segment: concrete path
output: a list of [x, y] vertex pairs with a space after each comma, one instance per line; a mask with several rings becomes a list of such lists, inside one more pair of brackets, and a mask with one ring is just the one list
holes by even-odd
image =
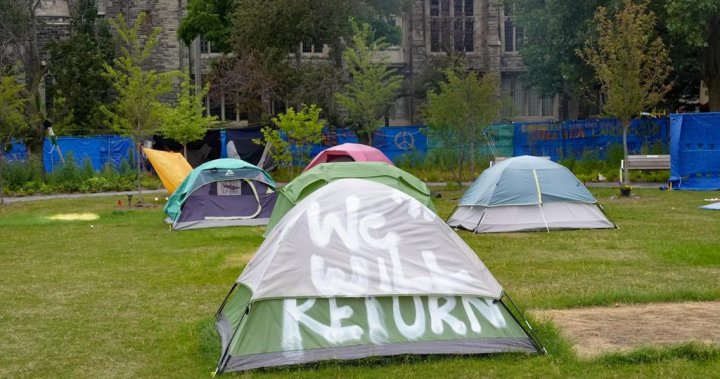
[[[109, 192], [95, 193], [87, 193], [67, 194], [45, 195], [18, 197], [5, 197], [4, 200], [7, 203], [11, 203], [29, 201], [36, 201], [58, 199], [70, 199], [88, 197], [122, 196], [133, 195], [137, 195], [137, 190], [132, 191]], [[159, 190], [143, 190], [142, 195], [150, 194], [154, 195], [161, 194], [166, 194], [166, 190], [163, 189]]]
[[[97, 193], [60, 194], [54, 195], [45, 195], [18, 197], [5, 197], [5, 203], [11, 203], [29, 201], [37, 201], [57, 199], [70, 199], [88, 197], [123, 196], [132, 195], [137, 195], [137, 190], [132, 191], [111, 192]], [[607, 188], [619, 187], [618, 183], [610, 182], [593, 182], [584, 184], [588, 187]], [[666, 185], [662, 183], [631, 183], [632, 187], [639, 188], [652, 188], [657, 189]], [[143, 194], [161, 195], [165, 196], [166, 192], [163, 188], [158, 190], [143, 190]], [[443, 187], [447, 184], [444, 182], [428, 182], [427, 185], [431, 187]], [[466, 182], [462, 185], [469, 186], [473, 182]], [[278, 183], [278, 187], [281, 187], [287, 183]]]
[[[597, 188], [619, 188], [619, 184], [615, 182], [587, 182], [589, 183], [584, 183], [586, 187]], [[662, 186], [668, 186], [664, 183], [644, 182], [639, 182], [637, 183], [631, 183], [631, 186], [635, 188], [653, 188], [658, 189]], [[446, 182], [425, 182], [430, 187], [442, 187], [446, 186]], [[473, 182], [464, 182], [461, 184], [465, 187], [470, 186]]]

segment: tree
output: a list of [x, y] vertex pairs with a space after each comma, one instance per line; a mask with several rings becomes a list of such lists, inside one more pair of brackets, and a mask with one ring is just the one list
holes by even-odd
[[22, 137], [28, 127], [24, 111], [27, 100], [23, 95], [24, 89], [22, 84], [17, 82], [17, 79], [13, 76], [0, 76], [0, 204], [4, 204], [4, 193], [2, 169], [4, 165], [4, 155], [8, 146], [14, 138]]
[[141, 193], [140, 178], [142, 157], [141, 150], [142, 141], [154, 135], [162, 125], [167, 106], [160, 101], [161, 97], [172, 92], [172, 81], [179, 73], [174, 71], [161, 73], [152, 70], [145, 70], [142, 66], [157, 45], [160, 28], [155, 28], [150, 35], [141, 37], [140, 30], [146, 16], [145, 13], [140, 13], [132, 26], [129, 26], [121, 14], [111, 22], [122, 42], [121, 47], [121, 55], [114, 60], [114, 68], [106, 63], [104, 75], [111, 83], [117, 94], [117, 98], [110, 108], [102, 104], [100, 109], [108, 118], [108, 126], [117, 133], [130, 137], [136, 145], [137, 178], [138, 192]]
[[188, 45], [195, 39], [202, 36], [206, 40], [212, 42], [214, 47], [226, 53], [231, 51], [230, 37], [231, 29], [231, 17], [233, 9], [233, 0], [189, 0], [187, 8], [187, 14], [181, 21], [178, 31], [178, 35], [183, 42]]
[[203, 138], [207, 132], [207, 128], [211, 126], [217, 119], [215, 116], [203, 116], [205, 108], [203, 100], [209, 91], [210, 87], [209, 83], [201, 90], [197, 88], [192, 84], [188, 75], [184, 75], [178, 95], [177, 104], [173, 107], [167, 109], [163, 119], [162, 134], [166, 137], [171, 139], [179, 143], [183, 146], [183, 155], [187, 158], [187, 144]]
[[668, 0], [665, 4], [667, 15], [666, 25], [669, 31], [674, 35], [680, 37], [691, 46], [702, 49], [702, 77], [709, 91], [709, 106], [711, 111], [720, 111], [720, 3], [716, 0]]
[[107, 102], [110, 85], [107, 79], [103, 76], [104, 64], [112, 61], [114, 48], [108, 26], [104, 20], [97, 20], [97, 8], [95, 0], [79, 0], [72, 24], [72, 31], [69, 38], [53, 42], [50, 47], [50, 72], [54, 80], [52, 88], [54, 97], [64, 99], [63, 107], [60, 111], [66, 116], [64, 121], [55, 116], [55, 124], [72, 125], [72, 134], [89, 134], [98, 132], [98, 127], [104, 124], [104, 115], [100, 110], [100, 104]]
[[209, 96], [213, 100], [223, 99], [226, 104], [234, 104], [238, 112], [250, 115], [258, 115], [264, 113], [271, 113], [267, 103], [262, 100], [267, 97], [276, 96], [279, 85], [268, 68], [270, 66], [265, 57], [255, 51], [240, 56], [226, 55], [220, 57], [212, 63], [209, 78], [211, 85]]
[[[567, 117], [567, 106], [569, 98], [576, 98], [597, 104], [597, 83], [594, 73], [574, 52], [583, 46], [585, 41], [594, 29], [594, 12], [599, 5], [617, 9], [624, 3], [616, 0], [596, 0], [580, 2], [571, 0], [542, 1], [538, 0], [506, 0], [504, 6], [512, 9], [513, 21], [524, 29], [524, 41], [520, 53], [528, 70], [523, 78], [527, 84], [539, 89], [543, 96], [561, 95], [561, 117]], [[647, 5], [656, 15], [658, 20], [655, 30], [668, 45], [673, 67], [672, 82], [676, 84], [665, 96], [666, 107], [672, 109], [690, 99], [696, 99], [699, 92], [699, 80], [705, 78], [706, 83], [720, 74], [720, 65], [711, 63], [712, 52], [719, 52], [720, 48], [709, 46], [720, 39], [711, 37], [713, 28], [717, 26], [718, 7], [716, 0], [653, 0]], [[720, 93], [711, 89], [710, 96], [714, 93]]]
[[44, 134], [42, 123], [45, 117], [42, 113], [43, 107], [40, 88], [47, 70], [47, 63], [43, 59], [38, 41], [38, 30], [41, 23], [37, 16], [38, 9], [42, 6], [42, 0], [0, 0], [0, 42], [4, 47], [4, 53], [10, 52], [11, 56], [5, 59], [18, 60], [21, 64], [22, 74], [25, 85], [25, 97], [32, 100], [26, 103], [26, 115], [29, 121], [30, 128], [25, 138], [29, 151], [42, 154], [42, 142]]
[[[303, 1], [289, 0], [237, 0], [233, 20], [233, 29], [234, 51], [239, 52], [250, 50], [266, 51], [271, 50], [283, 58], [298, 51], [301, 43], [310, 43], [319, 46], [326, 44], [331, 48], [330, 54], [338, 66], [345, 41], [350, 39], [354, 32], [347, 20], [352, 17], [368, 23], [375, 22], [393, 14], [400, 14], [409, 2], [405, 0], [307, 0]], [[386, 33], [397, 37], [397, 28], [387, 28]], [[299, 60], [299, 53], [295, 56]]]
[[[653, 107], [662, 100], [664, 95], [671, 87], [666, 81], [671, 70], [668, 52], [660, 38], [652, 36], [656, 21], [654, 13], [647, 10], [647, 2], [634, 3], [630, 0], [625, 0], [624, 7], [614, 15], [614, 19], [609, 17], [607, 8], [599, 7], [595, 15], [597, 27], [597, 38], [589, 39], [583, 49], [577, 51], [578, 55], [593, 68], [601, 84], [601, 92], [605, 95], [604, 112], [619, 119], [623, 128], [623, 147], [625, 161], [628, 157], [627, 134], [632, 118], [638, 116], [645, 110]], [[627, 167], [625, 167], [624, 180], [629, 181]]]
[[449, 167], [458, 183], [462, 182], [465, 165], [469, 160], [471, 177], [475, 176], [475, 153], [480, 143], [486, 140], [485, 130], [498, 116], [498, 112], [501, 107], [501, 99], [498, 95], [498, 78], [490, 73], [479, 78], [477, 73], [448, 69], [446, 72], [447, 80], [439, 84], [439, 91], [431, 90], [428, 94], [428, 102], [423, 111], [426, 123], [429, 129], [429, 135], [439, 141], [452, 155], [454, 163]]
[[[287, 0], [241, 0], [235, 1], [221, 0], [197, 1], [189, 2], [187, 17], [183, 19], [179, 32], [181, 39], [188, 44], [194, 39], [201, 36], [225, 53], [234, 53], [215, 66], [212, 73], [213, 78], [210, 96], [213, 100], [221, 97], [227, 102], [231, 97], [239, 101], [233, 101], [239, 112], [246, 112], [250, 118], [260, 119], [263, 113], [272, 113], [272, 109], [262, 106], [269, 99], [277, 99], [289, 105], [306, 104], [319, 104], [334, 120], [336, 107], [331, 99], [323, 98], [323, 90], [332, 90], [333, 84], [340, 82], [340, 76], [334, 76], [342, 65], [341, 52], [353, 33], [348, 20], [350, 16], [366, 21], [377, 27], [377, 31], [399, 44], [400, 38], [400, 29], [389, 22], [389, 18], [402, 12], [410, 0], [309, 0], [305, 1]], [[330, 47], [330, 60], [335, 66], [335, 70], [313, 67], [302, 63], [300, 45], [312, 44], [316, 50], [326, 45]], [[246, 91], [247, 85], [262, 81], [273, 85], [262, 90]], [[324, 83], [306, 81], [321, 71], [327, 74], [319, 77]], [[242, 80], [234, 80], [234, 72], [242, 73]], [[239, 84], [235, 89], [231, 84]]]
[[[310, 151], [313, 144], [319, 143], [322, 139], [322, 131], [324, 127], [324, 123], [319, 120], [322, 109], [313, 104], [309, 106], [303, 105], [298, 112], [291, 108], [284, 113], [279, 114], [273, 121], [278, 128], [264, 127], [262, 132], [266, 143], [270, 143], [273, 149], [272, 156], [279, 163], [290, 167], [292, 177], [294, 164], [306, 165], [308, 160]], [[287, 137], [287, 141], [281, 137], [281, 132]], [[291, 143], [296, 147], [293, 151], [291, 148]]]
[[523, 29], [523, 42], [520, 52], [527, 69], [523, 76], [525, 84], [538, 89], [543, 97], [559, 95], [561, 103], [560, 118], [568, 117], [568, 103], [571, 98], [589, 95], [597, 95], [592, 90], [595, 84], [593, 73], [575, 53], [577, 49], [582, 47], [592, 26], [592, 19], [597, 6], [606, 5], [610, 0], [596, 0], [581, 2], [570, 0], [545, 1], [533, 0], [508, 0], [505, 4], [505, 9], [511, 9], [510, 15], [515, 25]]
[[372, 137], [375, 131], [383, 125], [383, 119], [387, 114], [395, 99], [396, 94], [402, 85], [403, 77], [387, 65], [383, 56], [377, 52], [385, 46], [382, 38], [371, 41], [372, 33], [368, 24], [357, 25], [353, 20], [351, 23], [355, 33], [352, 39], [352, 46], [344, 50], [343, 57], [346, 62], [350, 80], [344, 87], [344, 92], [335, 93], [335, 99], [347, 113], [347, 117], [350, 123], [350, 128], [359, 133], [363, 133], [367, 144], [372, 145]]
[[[299, 70], [293, 70], [287, 79], [293, 81], [296, 85], [287, 85], [282, 87], [288, 88], [286, 95], [288, 104], [316, 104], [323, 109], [324, 118], [328, 121], [330, 125], [337, 125], [340, 119], [339, 110], [337, 105], [334, 100], [334, 94], [342, 90], [342, 71], [330, 62], [307, 62], [302, 64]], [[283, 80], [283, 84], [287, 81]]]
[[528, 70], [524, 78], [528, 85], [538, 88], [543, 96], [560, 95], [563, 109], [561, 117], [567, 117], [567, 104], [570, 97], [584, 94], [587, 87], [592, 86], [592, 73], [574, 51], [583, 46], [586, 36], [592, 25], [593, 14], [598, 6], [607, 4], [610, 0], [593, 0], [580, 2], [573, 0], [544, 1], [540, 0], [508, 0], [505, 5], [507, 9], [512, 9], [513, 21], [523, 28], [524, 41], [520, 53]]

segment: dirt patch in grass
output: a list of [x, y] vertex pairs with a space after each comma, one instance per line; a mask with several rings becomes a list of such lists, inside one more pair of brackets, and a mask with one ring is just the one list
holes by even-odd
[[561, 333], [573, 343], [576, 351], [580, 357], [589, 357], [608, 352], [620, 352], [632, 350], [642, 347], [675, 345], [690, 342], [699, 342], [711, 344], [720, 344], [720, 301], [710, 302], [662, 303], [638, 305], [620, 305], [613, 307], [598, 307], [577, 309], [532, 311], [534, 315], [541, 319], [550, 319], [561, 329]]

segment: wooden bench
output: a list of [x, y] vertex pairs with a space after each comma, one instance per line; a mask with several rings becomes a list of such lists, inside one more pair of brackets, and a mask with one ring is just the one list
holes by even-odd
[[629, 170], [670, 170], [670, 155], [629, 155], [627, 161], [621, 159], [620, 172], [620, 182], [623, 183], [623, 174], [625, 167]]
[[[490, 161], [489, 166], [490, 167], [494, 166], [494, 165], [512, 157], [508, 157], [498, 156], [499, 157], [495, 157], [494, 161]], [[549, 156], [541, 156], [538, 158], [542, 158], [550, 160], [552, 158]]]

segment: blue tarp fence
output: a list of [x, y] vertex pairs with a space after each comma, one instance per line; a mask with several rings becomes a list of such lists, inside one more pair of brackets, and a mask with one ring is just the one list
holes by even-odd
[[671, 128], [670, 143], [671, 165], [670, 180], [674, 189], [691, 190], [720, 190], [720, 113], [692, 113], [690, 114], [671, 114], [670, 119]]
[[4, 160], [10, 162], [19, 161], [23, 161], [27, 159], [27, 149], [24, 144], [19, 142], [14, 141], [10, 144], [12, 145], [10, 151], [4, 153]]
[[422, 130], [424, 126], [404, 126], [400, 127], [385, 127], [375, 134], [373, 145], [384, 153], [391, 161], [396, 162], [404, 155], [410, 153], [414, 154], [418, 153], [422, 155], [426, 154], [428, 150], [428, 140], [427, 136]]
[[[380, 128], [373, 136], [373, 146], [382, 151], [387, 157], [396, 162], [404, 155], [410, 153], [423, 155], [427, 153], [428, 149], [428, 139], [422, 130], [425, 127], [419, 126], [397, 126]], [[325, 129], [322, 144], [313, 145], [310, 152], [310, 159], [326, 148], [345, 143], [358, 143], [359, 140], [356, 134], [352, 130], [345, 128], [338, 128], [334, 129]]]
[[[496, 124], [488, 127], [486, 131], [488, 142], [482, 144], [477, 147], [478, 151], [477, 157], [488, 156], [498, 156], [509, 157], [513, 156], [514, 147], [513, 144], [515, 129], [515, 125], [511, 124]], [[432, 151], [436, 149], [442, 148], [442, 142], [432, 138], [427, 138], [428, 152]]]
[[130, 160], [134, 150], [133, 144], [131, 138], [118, 136], [107, 135], [105, 136], [81, 137], [57, 137], [58, 147], [53, 146], [50, 140], [46, 138], [43, 145], [43, 159], [46, 172], [50, 173], [62, 165], [62, 161], [60, 157], [60, 151], [66, 159], [71, 154], [75, 163], [81, 167], [87, 159], [90, 161], [94, 170], [100, 171], [108, 162], [117, 168], [123, 160]]
[[[514, 124], [513, 151], [513, 156], [525, 155], [550, 156], [553, 161], [571, 158], [578, 159], [605, 159], [611, 145], [622, 145], [622, 124], [616, 119], [599, 119], [597, 120], [578, 120], [559, 122], [531, 122]], [[655, 119], [638, 119], [633, 121], [630, 127], [628, 135], [628, 149], [630, 154], [641, 154], [645, 149], [647, 154], [668, 151], [669, 130], [667, 117]]]
[[[486, 131], [492, 142], [478, 147], [478, 156], [512, 156], [525, 155], [548, 156], [555, 161], [569, 158], [582, 159], [605, 159], [611, 144], [622, 144], [622, 129], [619, 121], [610, 119], [578, 120], [559, 122], [522, 122], [492, 126]], [[58, 137], [58, 143], [64, 156], [71, 153], [77, 165], [82, 165], [85, 159], [89, 159], [96, 171], [109, 162], [117, 167], [123, 159], [129, 158], [133, 148], [131, 140], [127, 137], [111, 136], [89, 137]], [[409, 161], [416, 162], [429, 152], [440, 147], [437, 141], [429, 139], [422, 125], [382, 127], [374, 136], [373, 144], [396, 163], [406, 156], [410, 157]], [[669, 149], [669, 118], [635, 120], [632, 124], [628, 136], [628, 147], [632, 154], [668, 153]], [[263, 149], [250, 146], [252, 139], [260, 136], [259, 128], [221, 130], [215, 137], [222, 148], [220, 156], [227, 157], [226, 145], [227, 141], [235, 141], [236, 147], [243, 151], [253, 148], [254, 155], [259, 155]], [[311, 150], [311, 157], [328, 147], [348, 142], [357, 143], [359, 139], [352, 130], [340, 128], [329, 128], [324, 131], [322, 144], [314, 145]], [[47, 138], [44, 142], [44, 157], [46, 170], [50, 172], [62, 164], [57, 150]], [[23, 145], [15, 144], [12, 151], [5, 156], [12, 160], [25, 159], [26, 153]]]

